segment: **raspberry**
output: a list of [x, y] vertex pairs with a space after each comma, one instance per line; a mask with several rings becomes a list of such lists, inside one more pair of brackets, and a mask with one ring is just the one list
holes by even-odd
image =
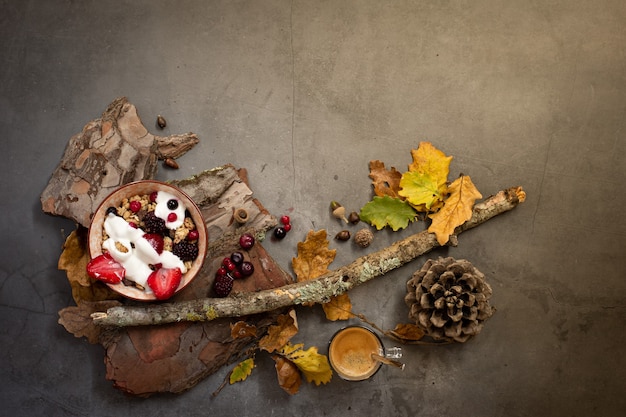
[[166, 224], [164, 220], [156, 216], [153, 211], [149, 211], [143, 218], [145, 232], [152, 233], [164, 234], [167, 230]]
[[216, 275], [215, 280], [213, 286], [215, 293], [218, 297], [224, 297], [228, 296], [233, 287], [233, 283], [234, 279], [229, 273], [224, 275]]
[[172, 253], [177, 256], [183, 261], [191, 261], [195, 259], [198, 255], [198, 247], [194, 244], [184, 240], [174, 244], [172, 248]]

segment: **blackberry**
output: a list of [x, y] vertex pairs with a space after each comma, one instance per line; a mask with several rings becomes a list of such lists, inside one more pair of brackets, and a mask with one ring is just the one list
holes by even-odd
[[143, 217], [144, 229], [149, 233], [165, 234], [168, 230], [166, 224], [164, 220], [156, 216], [152, 210]]
[[172, 253], [177, 256], [183, 261], [193, 261], [198, 255], [198, 246], [188, 241], [183, 241], [174, 244], [172, 248]]
[[117, 216], [118, 215], [117, 210], [117, 208], [112, 206], [107, 208], [106, 212], [107, 216], [109, 214], [113, 214]]
[[224, 297], [228, 296], [232, 289], [234, 280], [233, 276], [227, 273], [223, 275], [217, 273], [215, 279], [213, 286], [215, 293], [219, 297]]

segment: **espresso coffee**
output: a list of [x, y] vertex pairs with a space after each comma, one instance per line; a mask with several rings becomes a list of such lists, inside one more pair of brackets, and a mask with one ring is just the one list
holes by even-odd
[[329, 358], [331, 365], [340, 377], [346, 380], [354, 381], [358, 381], [366, 379], [372, 376], [379, 368], [382, 364], [372, 358], [372, 354], [381, 354], [383, 347], [379, 338], [371, 331], [363, 327], [358, 326], [354, 326], [343, 329], [336, 333], [329, 345]]

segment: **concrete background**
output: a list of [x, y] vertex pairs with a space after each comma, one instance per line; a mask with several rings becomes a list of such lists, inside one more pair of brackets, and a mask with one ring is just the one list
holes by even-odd
[[[625, 253], [626, 107], [626, 4], [623, 0], [439, 1], [69, 1], [4, 0], [0, 8], [0, 140], [2, 144], [0, 222], [5, 239], [0, 257], [0, 414], [15, 416], [191, 416], [218, 415], [257, 416], [622, 416], [626, 407]], [[341, 227], [327, 213], [331, 199], [357, 210], [372, 197], [367, 162], [376, 158], [404, 172], [419, 141], [429, 141], [453, 158], [450, 177], [468, 173], [484, 196], [521, 184], [529, 197], [519, 208], [461, 236], [459, 247], [428, 254], [470, 259], [490, 280], [497, 312], [479, 336], [465, 345], [405, 348], [406, 370], [384, 369], [368, 382], [350, 383], [335, 379], [323, 387], [304, 383], [299, 394], [289, 397], [277, 385], [271, 359], [258, 354], [258, 366], [246, 382], [225, 388], [216, 399], [210, 396], [230, 370], [225, 368], [182, 395], [137, 399], [122, 395], [105, 380], [102, 348], [73, 337], [57, 324], [57, 311], [72, 304], [69, 284], [56, 265], [64, 239], [75, 227], [70, 221], [42, 214], [39, 198], [70, 137], [118, 96], [127, 96], [154, 134], [157, 113], [169, 121], [165, 133], [197, 132], [202, 142], [180, 160], [180, 171], [159, 170], [158, 179], [180, 178], [227, 163], [247, 168], [255, 195], [274, 215], [290, 214], [295, 227], [283, 242], [264, 245], [287, 271], [297, 246], [309, 230], [327, 229], [332, 237]], [[405, 281], [428, 259], [423, 258], [353, 290], [351, 297], [355, 308], [387, 329], [406, 320]], [[295, 340], [325, 350], [326, 341], [343, 323], [327, 322], [318, 307], [298, 309], [301, 329]], [[425, 227], [419, 223], [406, 232], [378, 232], [372, 251]], [[332, 241], [339, 254], [331, 267], [340, 267], [363, 252]]]

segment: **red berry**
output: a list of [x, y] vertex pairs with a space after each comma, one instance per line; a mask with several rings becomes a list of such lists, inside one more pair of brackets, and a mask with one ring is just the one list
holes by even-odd
[[286, 232], [289, 232], [290, 231], [292, 227], [291, 224], [285, 224], [283, 227]]
[[225, 269], [230, 272], [236, 269], [236, 266], [232, 260], [228, 257], [226, 257], [225, 259], [224, 257], [222, 264]]
[[156, 202], [158, 192], [156, 191], [155, 191], [150, 194], [149, 198], [151, 202]]
[[133, 213], [137, 213], [141, 208], [142, 207], [140, 202], [135, 200], [129, 203], [129, 208]]
[[232, 275], [234, 279], [241, 279], [243, 276], [241, 272], [242, 271], [237, 270], [233, 270], [235, 271], [232, 271]]
[[218, 270], [216, 272], [216, 276], [219, 276], [226, 275], [228, 271], [227, 271], [225, 267], [221, 266], [223, 267], [218, 268]]
[[252, 248], [254, 246], [255, 242], [255, 237], [248, 233], [244, 233], [241, 237], [240, 236], [239, 243], [242, 249], [248, 250]]
[[164, 247], [164, 240], [162, 235], [154, 233], [150, 233], [148, 234], [144, 234], [142, 237], [148, 241], [158, 254], [162, 254]]
[[173, 213], [169, 213], [167, 217], [168, 222], [175, 222], [177, 219], [177, 214], [172, 212]]
[[128, 222], [129, 226], [133, 228], [137, 229], [138, 227], [136, 223], [131, 221], [132, 222]]
[[195, 229], [188, 232], [187, 239], [191, 241], [198, 240], [199, 238], [199, 231]]
[[290, 224], [290, 217], [287, 215], [283, 215], [282, 217], [281, 215], [280, 221], [283, 225], [287, 225]]

